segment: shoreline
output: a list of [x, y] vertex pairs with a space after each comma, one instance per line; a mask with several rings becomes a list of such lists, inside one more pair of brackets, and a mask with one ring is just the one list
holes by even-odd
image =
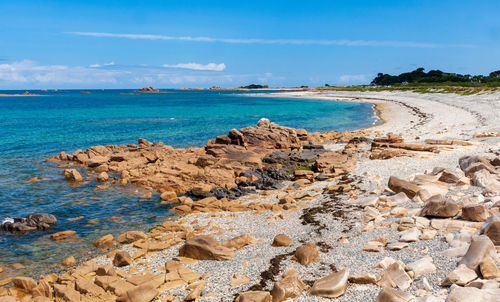
[[[231, 302], [233, 294], [243, 292], [252, 285], [265, 283], [262, 289], [269, 290], [285, 269], [295, 268], [303, 280], [315, 280], [325, 275], [325, 267], [331, 264], [338, 268], [350, 268], [352, 274], [366, 274], [370, 269], [365, 264], [374, 265], [385, 256], [414, 261], [427, 253], [412, 253], [409, 249], [398, 252], [362, 252], [366, 243], [381, 236], [392, 242], [398, 241], [399, 232], [389, 225], [382, 227], [384, 220], [397, 225], [397, 220], [390, 215], [377, 224], [374, 220], [364, 221], [365, 212], [348, 205], [351, 200], [359, 200], [357, 196], [372, 192], [381, 196], [388, 178], [393, 175], [404, 178], [437, 166], [456, 167], [460, 156], [471, 154], [489, 154], [488, 148], [499, 144], [499, 137], [474, 138], [475, 133], [498, 130], [495, 119], [482, 126], [480, 117], [488, 112], [478, 112], [479, 116], [470, 111], [463, 109], [464, 103], [457, 102], [452, 105], [441, 103], [432, 98], [421, 98], [409, 93], [382, 94], [370, 93], [320, 93], [308, 92], [280, 92], [268, 96], [310, 98], [336, 100], [343, 97], [348, 101], [372, 103], [382, 123], [366, 128], [374, 132], [394, 132], [411, 141], [420, 141], [425, 138], [440, 139], [452, 138], [479, 141], [485, 145], [480, 145], [474, 150], [462, 149], [449, 153], [440, 153], [429, 159], [398, 157], [384, 161], [360, 158], [356, 168], [348, 174], [357, 189], [332, 197], [324, 193], [327, 188], [343, 182], [338, 176], [326, 181], [316, 181], [296, 189], [287, 186], [282, 190], [246, 195], [238, 200], [245, 205], [256, 201], [280, 203], [282, 194], [291, 197], [298, 206], [295, 210], [258, 210], [239, 212], [194, 213], [176, 215], [174, 221], [186, 229], [202, 229], [201, 233], [214, 235], [221, 242], [243, 234], [255, 237], [257, 241], [236, 250], [234, 259], [223, 261], [206, 260], [192, 261], [181, 259], [181, 263], [199, 273], [209, 275], [205, 278], [204, 293], [199, 301], [212, 301], [217, 297]], [[449, 246], [443, 239], [446, 233], [440, 234], [429, 241], [419, 240], [411, 246], [419, 251], [428, 249], [427, 255], [431, 255], [439, 269], [427, 277], [435, 290], [425, 290], [426, 294], [443, 297], [442, 288], [437, 285], [453, 268], [456, 261], [438, 255]], [[164, 262], [178, 257], [178, 249], [183, 243], [155, 252], [147, 252], [144, 258], [138, 257], [133, 266], [115, 269], [126, 274], [140, 274], [144, 272], [162, 275]], [[299, 245], [310, 241], [322, 247], [320, 253], [321, 262], [315, 262], [309, 266], [302, 266], [286, 255], [293, 252]], [[371, 284], [360, 285], [352, 283], [345, 294], [337, 301], [372, 301], [379, 293], [381, 287]], [[182, 298], [192, 291], [182, 286], [174, 290], [163, 290], [160, 296], [163, 301], [174, 301], [177, 297]], [[270, 248], [274, 236], [283, 231], [294, 241], [290, 247]], [[305, 291], [295, 301], [330, 301], [314, 296], [308, 296]], [[236, 273], [250, 280], [239, 285], [230, 286]], [[109, 265], [112, 259], [104, 255], [93, 259], [99, 265]], [[119, 246], [133, 255], [140, 252], [141, 248], [130, 245]], [[422, 206], [410, 201], [406, 201], [398, 207], [411, 209]], [[309, 223], [304, 223], [310, 208], [323, 214], [313, 216]], [[344, 213], [341, 219], [327, 215], [332, 208]], [[345, 202], [345, 206], [332, 205], [329, 198], [337, 198]], [[270, 280], [265, 280], [260, 277], [265, 270], [274, 272]], [[452, 124], [463, 118], [468, 118], [458, 131]], [[454, 113], [458, 116], [454, 118], [444, 118], [443, 113]], [[416, 295], [421, 288], [411, 286], [411, 292]], [[471, 100], [471, 98], [456, 96], [457, 100]], [[351, 226], [345, 233], [336, 229], [343, 230], [345, 225]], [[352, 256], [353, 253], [363, 253], [364, 257]], [[179, 292], [181, 296], [172, 296], [173, 292]], [[373, 228], [366, 231], [371, 221]], [[330, 210], [326, 212], [320, 212], [325, 207]], [[250, 267], [245, 261], [254, 263]], [[363, 146], [359, 152], [366, 152]]]

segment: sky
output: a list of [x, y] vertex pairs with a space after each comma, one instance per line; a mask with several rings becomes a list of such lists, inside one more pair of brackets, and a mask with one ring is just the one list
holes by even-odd
[[305, 1], [286, 0], [220, 1], [166, 1], [46, 0], [40, 1], [0, 0], [0, 89], [105, 88], [137, 88], [148, 86], [163, 88], [208, 87], [214, 86], [233, 87], [255, 83], [277, 87], [367, 84], [379, 72], [397, 74], [421, 67], [465, 74], [486, 74], [500, 68], [500, 0], [478, 0], [474, 1], [452, 0], [359, 1], [355, 0]]

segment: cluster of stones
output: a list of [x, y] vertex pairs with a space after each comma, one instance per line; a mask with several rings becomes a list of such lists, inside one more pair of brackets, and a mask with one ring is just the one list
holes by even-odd
[[371, 152], [370, 159], [387, 159], [404, 156], [409, 157], [426, 158], [430, 158], [436, 153], [460, 150], [472, 150], [477, 147], [477, 143], [468, 141], [456, 140], [443, 140], [429, 139], [424, 142], [426, 143], [405, 143], [403, 138], [401, 136], [389, 133], [384, 137], [379, 137], [374, 139], [371, 145]]
[[[150, 192], [144, 196], [149, 198], [154, 190], [160, 193], [168, 192], [181, 193], [188, 192], [205, 196], [217, 189], [231, 190], [236, 188], [241, 184], [253, 184], [248, 171], [265, 168], [281, 169], [282, 165], [278, 163], [267, 163], [262, 161], [266, 156], [277, 150], [302, 150], [303, 146], [329, 141], [349, 140], [368, 131], [346, 132], [309, 133], [303, 129], [295, 129], [274, 124], [265, 119], [261, 119], [257, 126], [231, 130], [228, 135], [220, 136], [210, 141], [202, 148], [175, 148], [158, 143], [152, 143], [144, 139], [139, 139], [138, 144], [97, 146], [84, 150], [78, 150], [71, 154], [62, 153], [48, 160], [55, 161], [68, 161], [89, 168], [88, 173], [95, 173], [95, 179], [101, 184], [95, 189], [106, 189], [111, 183], [124, 185], [132, 183]], [[352, 144], [343, 150], [320, 153], [313, 161], [314, 171], [320, 173], [338, 174], [347, 172], [355, 168], [356, 158], [352, 153]], [[66, 179], [73, 182], [81, 182], [86, 180], [76, 168], [69, 168], [64, 171]], [[297, 177], [311, 178], [313, 171], [297, 172]]]
[[[467, 156], [459, 160], [460, 170], [437, 168], [425, 174], [416, 174], [411, 182], [393, 176], [389, 179], [387, 191], [381, 195], [375, 195], [370, 198], [359, 198], [360, 204], [364, 206], [364, 215], [362, 219], [365, 223], [363, 231], [368, 232], [378, 228], [395, 227], [399, 232], [399, 241], [387, 242], [385, 238], [370, 240], [363, 250], [367, 252], [381, 252], [385, 250], [395, 251], [410, 248], [412, 242], [431, 239], [438, 235], [444, 236], [450, 245], [449, 249], [443, 252], [448, 257], [462, 257], [457, 266], [441, 283], [442, 287], [452, 287], [445, 301], [499, 301], [500, 293], [500, 271], [496, 264], [497, 252], [500, 248], [500, 158], [491, 159], [475, 156]], [[369, 274], [355, 278], [381, 286], [383, 288], [376, 301], [444, 301], [443, 297], [432, 296], [433, 289], [425, 278], [425, 274], [436, 272], [432, 257], [426, 256], [416, 261], [406, 264], [388, 257], [375, 266], [385, 270], [378, 276]], [[476, 191], [474, 196], [453, 195], [450, 191], [458, 187], [467, 187], [472, 184], [483, 189], [481, 193]], [[417, 277], [424, 281], [420, 292], [426, 296], [417, 298], [406, 291]], [[399, 205], [411, 200], [414, 203], [423, 207], [408, 209]], [[395, 224], [385, 219], [390, 216], [395, 216], [399, 222]]]

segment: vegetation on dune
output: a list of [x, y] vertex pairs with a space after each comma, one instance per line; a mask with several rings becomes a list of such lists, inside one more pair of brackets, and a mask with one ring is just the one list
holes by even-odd
[[348, 86], [333, 86], [326, 85], [317, 89], [324, 90], [363, 91], [411, 91], [421, 93], [454, 93], [466, 95], [481, 93], [487, 93], [496, 91], [500, 91], [500, 70], [492, 72], [487, 76], [481, 75], [465, 75], [453, 73], [449, 73], [438, 70], [431, 70], [425, 73], [424, 68], [417, 68], [416, 70], [396, 75], [392, 75], [380, 73], [373, 79], [370, 85]]
[[432, 84], [444, 84], [450, 86], [475, 86], [498, 87], [500, 86], [500, 70], [492, 72], [487, 76], [451, 73], [444, 72], [440, 70], [431, 70], [426, 73], [423, 68], [418, 68], [415, 70], [410, 72], [402, 73], [399, 75], [392, 75], [380, 73], [372, 80], [371, 85], [387, 85]]
[[269, 86], [267, 85], [251, 84], [246, 86], [241, 86], [238, 88], [245, 89], [262, 89], [269, 88]]

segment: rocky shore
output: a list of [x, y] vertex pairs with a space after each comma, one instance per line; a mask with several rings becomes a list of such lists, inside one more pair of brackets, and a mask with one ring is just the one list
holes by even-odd
[[[70, 268], [64, 274], [41, 276], [37, 281], [26, 276], [0, 280], [0, 301], [286, 301], [475, 301], [500, 301], [500, 275], [498, 254], [500, 250], [500, 128], [500, 94], [465, 96], [443, 94], [421, 95], [411, 93], [287, 92], [279, 96], [341, 99], [376, 103], [385, 124], [355, 132], [310, 133], [277, 125], [263, 119], [256, 126], [235, 130], [208, 142], [204, 148], [177, 149], [142, 139], [136, 144], [125, 146], [98, 146], [68, 154], [63, 152], [50, 160], [71, 164], [63, 173], [68, 181], [81, 182], [83, 173], [97, 178], [100, 189], [132, 183], [143, 190], [146, 198], [156, 191], [161, 193], [161, 202], [175, 203], [173, 210], [179, 214], [175, 220], [166, 221], [147, 232], [129, 231], [116, 237], [110, 234], [96, 240], [95, 245], [103, 248], [103, 255], [85, 263], [69, 258], [63, 263]], [[65, 240], [73, 235], [70, 231], [51, 234], [54, 240]]]

